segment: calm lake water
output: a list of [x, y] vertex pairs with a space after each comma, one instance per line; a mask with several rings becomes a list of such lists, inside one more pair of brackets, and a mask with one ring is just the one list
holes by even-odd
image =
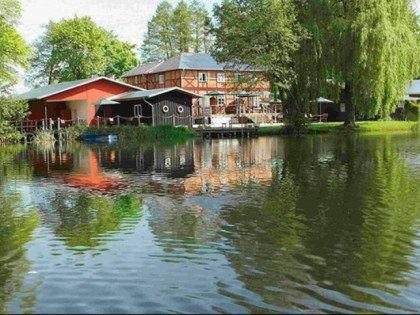
[[320, 313], [418, 313], [420, 309], [420, 137], [411, 135], [361, 135], [355, 136], [309, 136], [301, 138], [264, 137], [256, 139], [198, 140], [167, 147], [140, 147], [124, 148], [117, 145], [57, 145], [51, 148], [14, 146], [0, 147], [0, 313]]

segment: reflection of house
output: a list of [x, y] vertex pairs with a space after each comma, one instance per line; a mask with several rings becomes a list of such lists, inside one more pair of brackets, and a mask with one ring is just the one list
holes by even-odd
[[70, 186], [78, 188], [104, 192], [111, 192], [125, 187], [127, 184], [123, 182], [119, 176], [106, 174], [104, 170], [100, 167], [97, 154], [90, 150], [85, 154], [79, 154], [79, 156], [75, 157], [75, 162], [73, 171], [63, 177], [65, 183]]
[[172, 146], [169, 148], [152, 148], [144, 151], [138, 150], [132, 153], [131, 154], [120, 150], [111, 148], [105, 151], [98, 152], [101, 162], [101, 166], [105, 167], [108, 169], [119, 169], [130, 172], [134, 171], [142, 173], [151, 173], [164, 175], [168, 178], [183, 178], [194, 173], [193, 148], [192, 141], [185, 144], [179, 144]]
[[65, 121], [71, 121], [75, 122], [80, 120], [89, 124], [94, 124], [96, 111], [95, 103], [102, 99], [126, 92], [142, 90], [143, 89], [133, 86], [104, 77], [92, 78], [50, 85], [34, 89], [25, 93], [15, 96], [16, 99], [28, 100], [30, 113], [28, 120], [55, 119], [60, 118]]
[[[237, 139], [226, 140], [214, 142], [206, 142], [205, 144], [194, 147], [194, 157], [196, 173], [192, 176], [187, 178], [184, 182], [186, 193], [192, 195], [199, 194], [203, 192], [218, 192], [224, 189], [231, 189], [241, 185], [254, 184], [263, 184], [272, 180], [273, 174], [272, 164], [273, 162], [272, 156], [283, 156], [283, 152], [275, 152], [279, 147], [276, 142], [276, 138], [265, 138], [253, 143], [246, 143], [240, 145]], [[236, 145], [236, 150], [231, 149]]]
[[90, 191], [94, 191], [104, 193], [111, 193], [116, 190], [123, 188], [127, 186], [126, 182], [119, 176], [115, 175], [106, 174], [104, 169], [100, 167], [99, 156], [93, 151], [85, 147], [85, 149], [79, 150], [71, 150], [67, 151], [57, 150], [38, 152], [31, 150], [30, 160], [34, 168], [34, 175], [47, 176], [58, 183], [71, 187]]
[[[209, 54], [199, 53], [183, 53], [165, 61], [141, 65], [129, 71], [122, 76], [130, 84], [147, 89], [152, 89], [178, 87], [191, 91], [197, 94], [204, 95], [209, 94], [215, 90], [222, 92], [209, 98], [215, 113], [219, 113], [224, 106], [231, 105], [242, 102], [246, 99], [245, 98], [236, 96], [232, 93], [241, 90], [245, 90], [249, 92], [259, 92], [268, 96], [270, 90], [269, 83], [264, 76], [264, 72], [258, 69], [237, 65], [232, 65], [227, 63], [219, 64]], [[261, 97], [257, 97], [247, 98], [247, 100], [258, 105]], [[232, 106], [234, 110], [236, 106]]]

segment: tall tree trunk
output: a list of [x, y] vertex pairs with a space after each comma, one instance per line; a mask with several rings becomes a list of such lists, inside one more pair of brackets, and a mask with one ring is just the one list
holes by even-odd
[[350, 128], [355, 128], [355, 109], [354, 105], [352, 101], [352, 96], [350, 83], [346, 82], [345, 87], [343, 91], [343, 100], [345, 104], [345, 112], [346, 110], [344, 125]]

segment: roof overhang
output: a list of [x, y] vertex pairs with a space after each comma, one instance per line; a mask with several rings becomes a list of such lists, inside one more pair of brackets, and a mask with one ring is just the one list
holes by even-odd
[[202, 98], [203, 96], [178, 87], [171, 87], [173, 88], [169, 88], [150, 90], [145, 90], [138, 92], [127, 92], [107, 98], [110, 100], [117, 101], [128, 101], [133, 100], [148, 99], [164, 94], [175, 91], [192, 97], [195, 98]]
[[[102, 77], [97, 77], [89, 79], [91, 80], [84, 81], [79, 84], [73, 85], [69, 87], [63, 88], [53, 92], [44, 94], [36, 97], [37, 98], [33, 98], [25, 99], [29, 101], [37, 100], [41, 100], [51, 96], [65, 92], [79, 87], [85, 85], [101, 80], [105, 80], [111, 82], [128, 87], [132, 89], [138, 90], [141, 91], [145, 90], [145, 89], [135, 86], [122, 82], [109, 78], [100, 76]], [[16, 99], [21, 99], [18, 94]]]

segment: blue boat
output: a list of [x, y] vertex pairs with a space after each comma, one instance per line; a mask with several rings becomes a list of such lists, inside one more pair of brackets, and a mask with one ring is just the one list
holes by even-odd
[[81, 139], [81, 140], [85, 142], [96, 143], [96, 142], [103, 143], [113, 143], [118, 141], [118, 135], [116, 134], [96, 134], [84, 133], [80, 135]]

